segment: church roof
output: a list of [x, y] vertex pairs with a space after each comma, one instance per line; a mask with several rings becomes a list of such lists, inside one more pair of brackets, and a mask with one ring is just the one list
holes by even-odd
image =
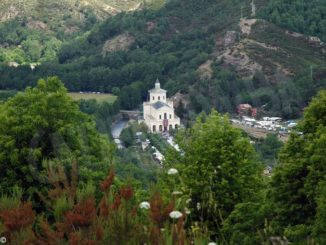
[[155, 102], [153, 105], [152, 103], [152, 107], [156, 109], [157, 110], [163, 107], [171, 107], [169, 105], [161, 101], [159, 101]]
[[166, 93], [166, 90], [159, 88], [154, 88], [148, 91], [151, 93]]
[[160, 88], [160, 81], [157, 79], [155, 83], [155, 87], [152, 89], [148, 91], [151, 93], [166, 93], [166, 90]]

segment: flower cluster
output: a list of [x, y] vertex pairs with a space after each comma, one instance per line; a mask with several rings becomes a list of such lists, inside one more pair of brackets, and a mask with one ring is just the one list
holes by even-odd
[[167, 173], [169, 174], [167, 175], [174, 175], [178, 174], [178, 170], [174, 168], [170, 168]]
[[171, 211], [169, 215], [170, 217], [170, 218], [174, 219], [178, 219], [182, 217], [183, 215], [181, 212], [177, 211], [172, 211], [172, 213]]
[[142, 202], [141, 202], [139, 206], [139, 208], [148, 210], [149, 208], [150, 210], [150, 203], [146, 201]]

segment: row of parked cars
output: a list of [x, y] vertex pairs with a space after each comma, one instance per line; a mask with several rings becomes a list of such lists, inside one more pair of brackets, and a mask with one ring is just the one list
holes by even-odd
[[281, 134], [283, 134], [290, 133], [292, 129], [296, 127], [297, 123], [292, 120], [284, 122], [283, 123], [282, 118], [278, 117], [264, 117], [260, 120], [256, 120], [256, 119], [249, 117], [244, 116], [240, 119], [231, 119], [231, 122], [235, 124], [239, 124], [247, 127], [251, 127], [259, 129], [263, 129], [269, 131], [277, 132]]

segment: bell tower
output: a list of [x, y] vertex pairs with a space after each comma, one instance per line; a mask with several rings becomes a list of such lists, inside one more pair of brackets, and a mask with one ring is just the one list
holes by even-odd
[[154, 103], [160, 101], [166, 103], [166, 90], [162, 89], [160, 86], [160, 81], [157, 79], [155, 83], [155, 87], [153, 89], [149, 90], [150, 103]]

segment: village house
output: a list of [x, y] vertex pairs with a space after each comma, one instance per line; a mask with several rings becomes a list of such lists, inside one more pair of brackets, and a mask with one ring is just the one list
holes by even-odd
[[143, 102], [143, 119], [146, 125], [147, 125], [151, 132], [165, 132], [170, 131], [179, 127], [180, 125], [180, 118], [175, 115], [173, 101], [169, 99], [167, 99], [166, 94], [167, 91], [161, 88], [158, 78], [155, 83], [155, 87], [149, 91], [149, 101]]

